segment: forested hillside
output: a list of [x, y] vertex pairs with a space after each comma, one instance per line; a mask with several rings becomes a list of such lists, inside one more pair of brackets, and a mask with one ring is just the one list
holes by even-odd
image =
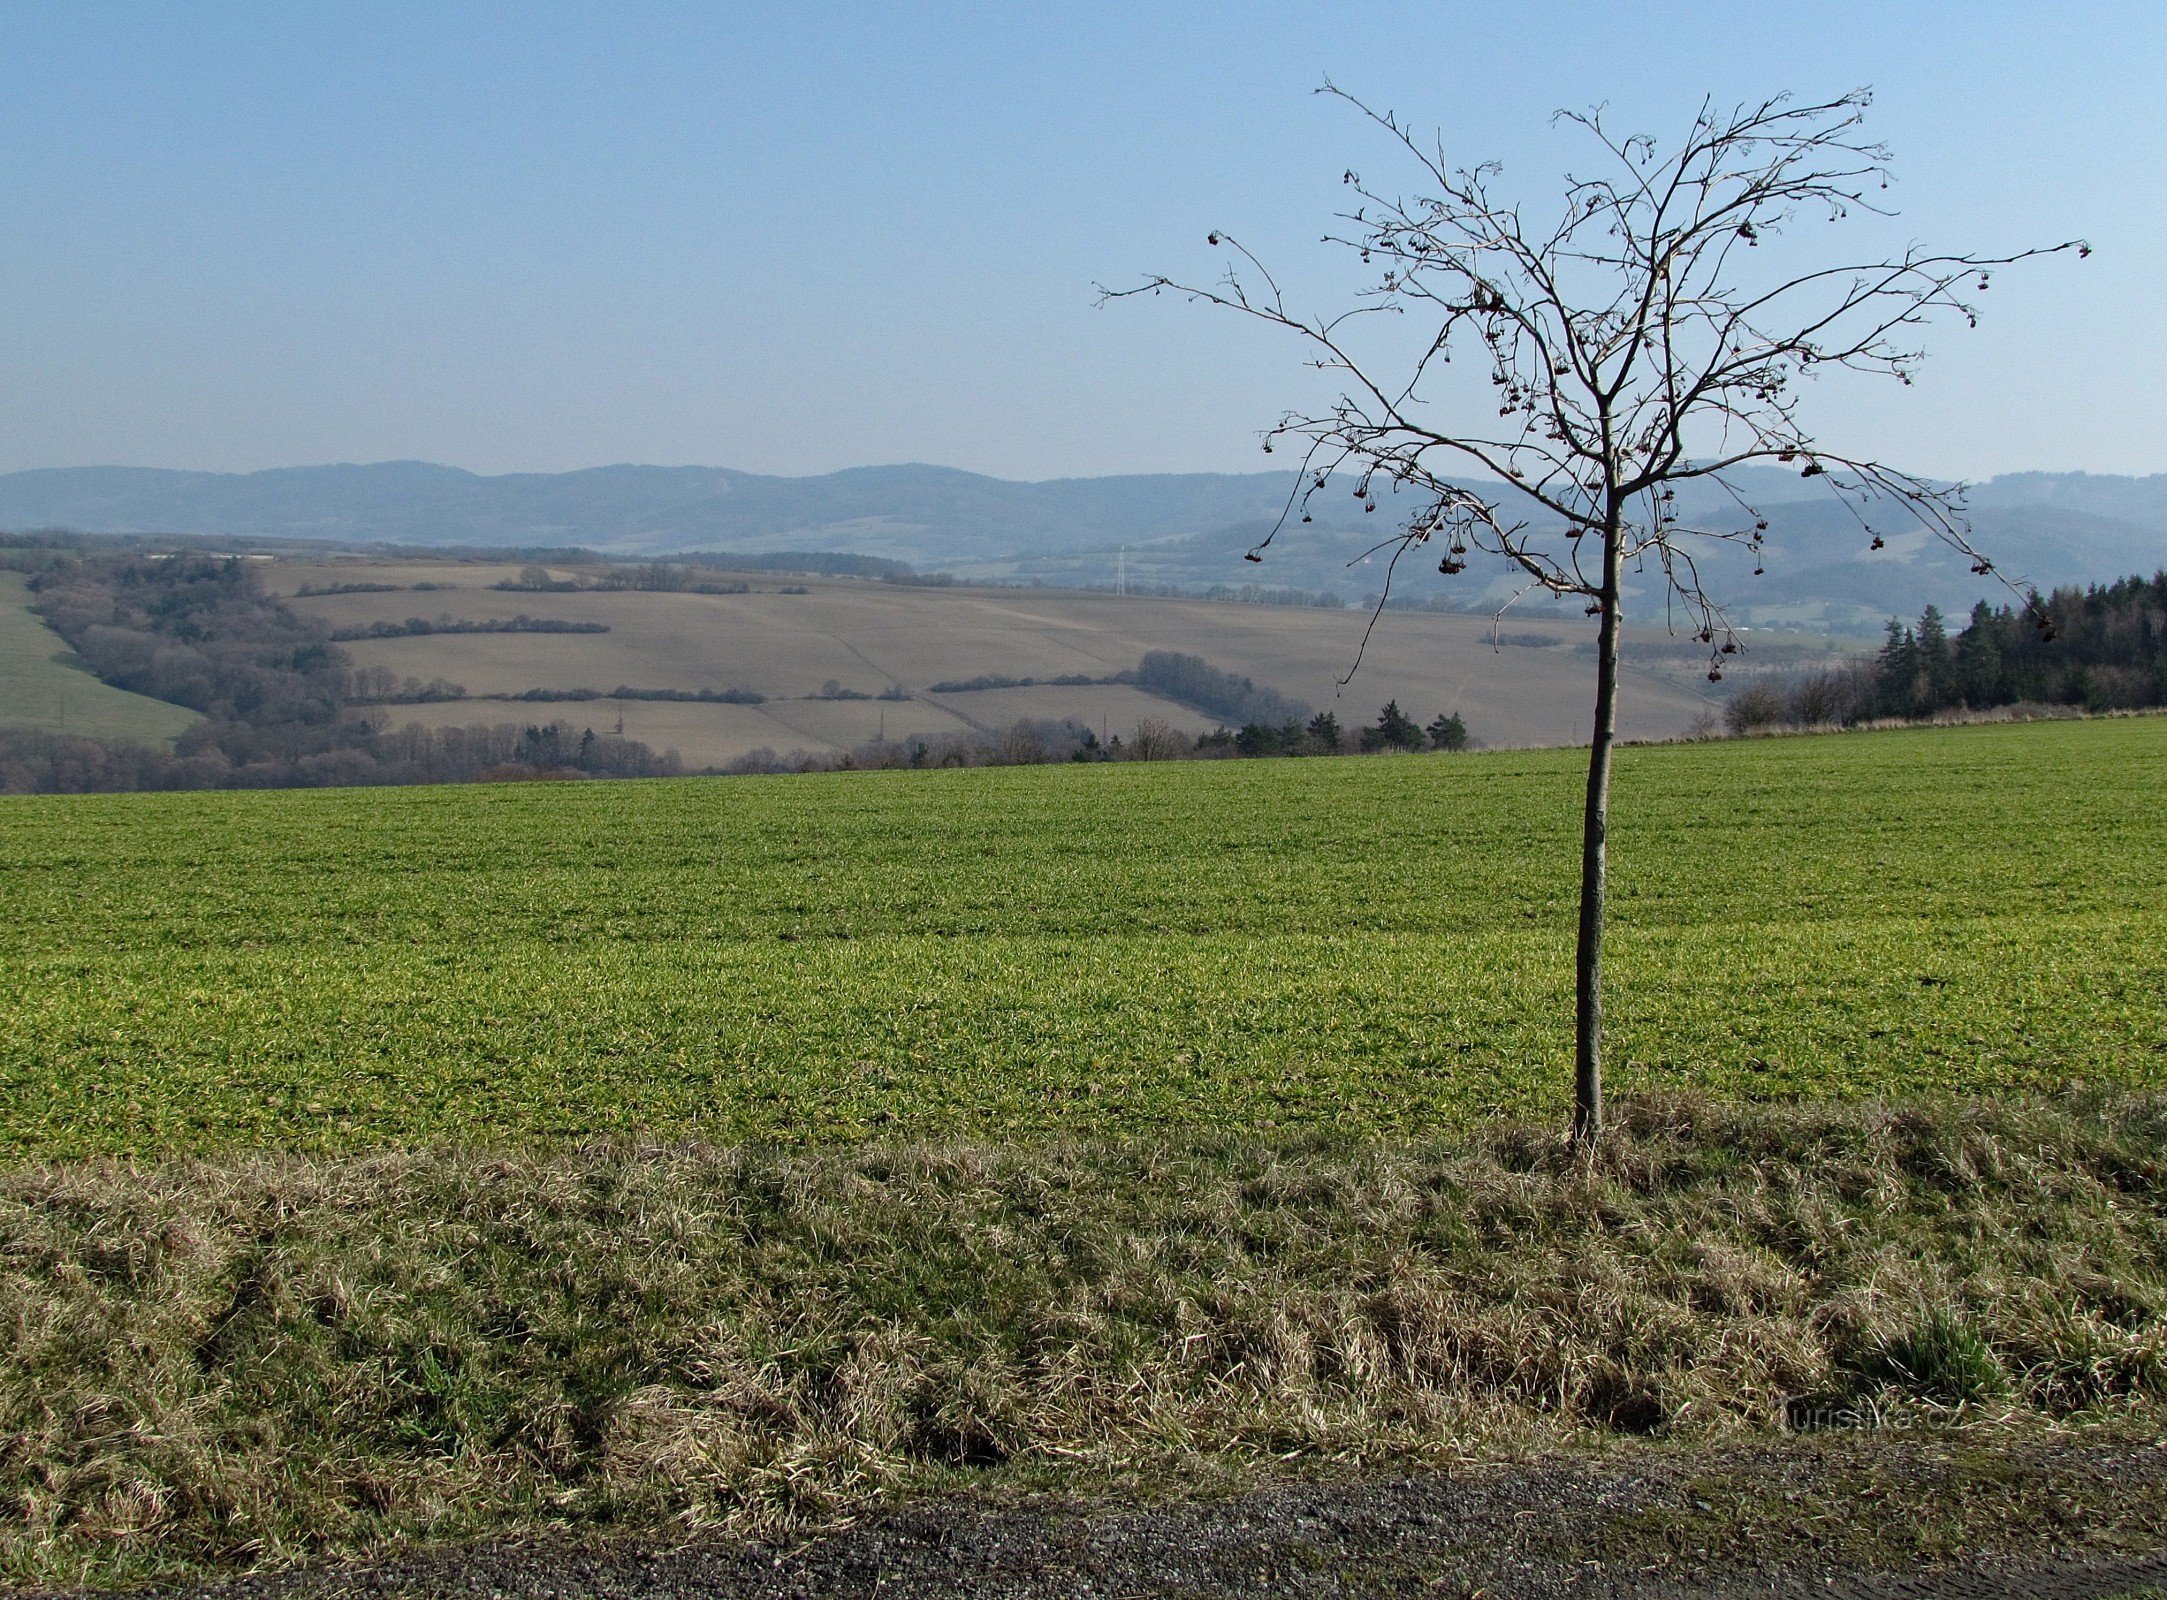
[[1726, 715], [1736, 731], [1777, 724], [1805, 726], [1888, 718], [1922, 718], [1948, 711], [2034, 704], [2106, 711], [2167, 706], [2167, 569], [2149, 579], [2134, 577], [2081, 589], [2072, 586], [2034, 597], [2028, 606], [1975, 607], [1966, 626], [1952, 635], [1939, 610], [1929, 607], [1913, 626], [1890, 621], [1884, 645], [1871, 661], [1795, 679], [1749, 686], [1732, 699]]

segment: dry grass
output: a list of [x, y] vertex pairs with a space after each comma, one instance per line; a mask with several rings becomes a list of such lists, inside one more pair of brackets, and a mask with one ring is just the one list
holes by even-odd
[[332, 1160], [242, 1156], [215, 1163], [18, 1165], [0, 1174], [0, 1578], [112, 1582], [200, 1566], [270, 1566], [409, 1540], [554, 1525], [779, 1530], [831, 1521], [875, 1500], [950, 1485], [1243, 1482], [1299, 1462], [1410, 1463], [1627, 1431], [1709, 1439], [1918, 1412], [1983, 1421], [2149, 1407], [2167, 1385], [2167, 1099], [1897, 1110], [1641, 1106], [1591, 1166], [1542, 1133], [1506, 1127], [1434, 1143], [988, 1148], [961, 1145], [785, 1151], [619, 1144], [545, 1156], [449, 1148]]

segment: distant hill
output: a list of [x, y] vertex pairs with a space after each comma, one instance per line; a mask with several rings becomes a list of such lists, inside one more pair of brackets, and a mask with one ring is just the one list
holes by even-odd
[[723, 468], [616, 466], [563, 473], [484, 476], [428, 463], [394, 462], [230, 474], [118, 468], [45, 469], [0, 475], [0, 527], [63, 526], [87, 531], [206, 534], [435, 545], [580, 545], [622, 553], [791, 547], [842, 550], [927, 564], [1067, 550], [1119, 538], [1174, 538], [1269, 513], [1284, 499], [1286, 479], [1271, 475], [1165, 475], [1012, 482], [937, 466], [864, 467], [808, 478], [762, 476]]
[[[1337, 592], [1354, 601], [1381, 590], [1384, 556], [1361, 559], [1391, 528], [1389, 499], [1372, 518], [1334, 497], [1312, 525], [1288, 528], [1261, 565], [1241, 559], [1278, 516], [1291, 480], [1287, 473], [1135, 475], [1019, 483], [926, 464], [863, 468], [791, 479], [706, 467], [613, 466], [566, 473], [486, 476], [428, 463], [394, 462], [231, 474], [103, 467], [36, 470], [0, 475], [0, 526], [441, 546], [581, 545], [623, 555], [798, 548], [872, 555], [987, 577], [1029, 577], [1056, 584], [1108, 584], [1121, 569], [1135, 582], [1189, 585], [1252, 582]], [[1709, 568], [1715, 586], [1745, 621], [1857, 627], [1934, 602], [1954, 611], [2002, 591], [1970, 573], [1962, 559], [1891, 519], [1880, 553], [1841, 505], [1772, 467], [1741, 476], [1740, 487], [1771, 522], [1771, 553], [1759, 578], [1744, 555], [1717, 551]], [[2167, 567], [2167, 479], [2014, 472], [1979, 485], [1970, 496], [1978, 541], [2009, 575], [2048, 587]], [[1429, 563], [1404, 562], [1398, 592], [1418, 599], [1442, 592], [1468, 604], [1495, 603], [1512, 591], [1509, 573], [1475, 574], [1444, 592]], [[1688, 512], [1723, 510], [1705, 497]]]

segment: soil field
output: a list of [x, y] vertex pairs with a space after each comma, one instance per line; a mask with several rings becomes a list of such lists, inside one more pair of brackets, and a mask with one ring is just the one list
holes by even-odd
[[[423, 584], [485, 589], [493, 584], [515, 581], [524, 567], [523, 563], [426, 557], [383, 560], [363, 557], [281, 557], [264, 569], [265, 588], [289, 598], [305, 588], [321, 589], [354, 584], [394, 585], [408, 589]], [[427, 602], [427, 591], [415, 595], [416, 602]]]
[[[471, 1133], [554, 1141], [628, 1129], [767, 1140], [1218, 1129], [1436, 1127], [1490, 1111], [1554, 1111], [1566, 1096], [1580, 760], [1574, 751], [1160, 764], [369, 791], [43, 797], [0, 800], [0, 1142], [44, 1155], [363, 1146]], [[1616, 1087], [1783, 1099], [2167, 1082], [2167, 719], [2143, 718], [1635, 748], [1621, 752], [1614, 819], [1612, 1036]]]
[[22, 574], [0, 571], [0, 726], [32, 728], [87, 737], [165, 743], [199, 720], [194, 711], [109, 686], [84, 669], [70, 664], [66, 643], [29, 609], [32, 598]]
[[[1361, 651], [1367, 618], [1358, 612], [1127, 597], [1071, 591], [916, 587], [750, 573], [746, 595], [603, 591], [560, 593], [492, 590], [516, 569], [477, 563], [279, 563], [271, 579], [281, 591], [367, 581], [453, 583], [455, 588], [297, 597], [295, 607], [341, 629], [444, 615], [481, 620], [519, 615], [608, 625], [606, 634], [435, 634], [347, 644], [358, 662], [426, 680], [440, 676], [480, 696], [513, 696], [530, 689], [740, 688], [795, 702], [831, 681], [864, 695], [900, 689], [954, 717], [998, 726], [1023, 714], [1132, 725], [1139, 714], [1202, 729], [1212, 720], [1152, 696], [1120, 702], [1095, 687], [1035, 689], [1019, 711], [985, 697], [933, 694], [930, 685], [988, 675], [1038, 679], [1123, 672], [1151, 649], [1181, 650], [1358, 724], [1394, 698], [1421, 722], [1458, 709], [1476, 738], [1493, 746], [1558, 744], [1586, 738], [1591, 661], [1573, 648], [1583, 631], [1565, 623], [1508, 625], [1508, 638], [1555, 638], [1555, 645], [1492, 644], [1489, 621], [1471, 616], [1393, 613], [1380, 620], [1351, 685], [1340, 687]], [[816, 731], [798, 736], [796, 711], [773, 726], [718, 718], [685, 728], [687, 760], [726, 759], [753, 747], [850, 745], [875, 734], [879, 708], [843, 701], [859, 709], [816, 714]], [[1715, 703], [1667, 678], [1628, 671], [1620, 725], [1628, 737], [1673, 737], [1710, 712]]]

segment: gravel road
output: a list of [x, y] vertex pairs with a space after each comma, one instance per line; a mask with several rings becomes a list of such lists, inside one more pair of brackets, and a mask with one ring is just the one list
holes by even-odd
[[900, 1600], [1280, 1596], [1616, 1597], [1635, 1600], [1754, 1595], [1906, 1600], [2007, 1596], [2086, 1600], [2167, 1585], [2167, 1442], [2121, 1441], [2111, 1444], [2050, 1443], [2016, 1460], [1933, 1446], [1767, 1447], [1718, 1455], [1651, 1451], [1390, 1478], [1291, 1485], [1230, 1499], [1119, 1506], [1036, 1503], [1001, 1508], [956, 1501], [892, 1512], [787, 1549], [733, 1542], [663, 1548], [626, 1542], [440, 1548], [381, 1567], [256, 1578], [167, 1593], [181, 1600], [779, 1600]]

